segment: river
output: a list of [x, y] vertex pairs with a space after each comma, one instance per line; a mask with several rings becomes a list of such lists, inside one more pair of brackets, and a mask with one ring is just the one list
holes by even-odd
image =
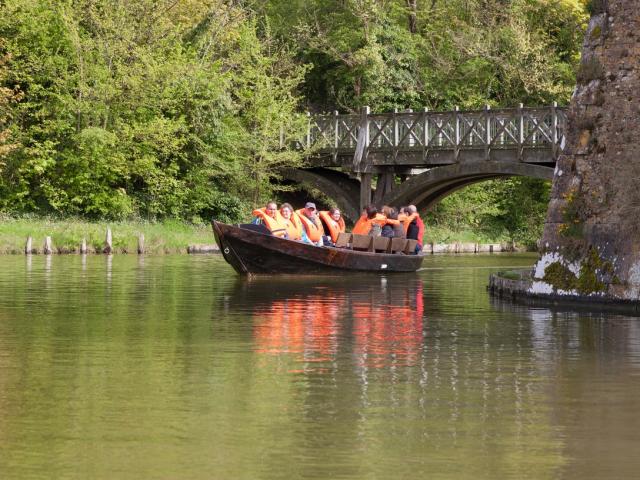
[[353, 275], [240, 279], [220, 256], [60, 256], [0, 257], [0, 479], [456, 479], [637, 478], [640, 468], [640, 324], [637, 319], [616, 314], [575, 313], [514, 305], [490, 298], [485, 289], [490, 273], [502, 268], [533, 265], [534, 255], [501, 254], [481, 256], [430, 256], [416, 275]]

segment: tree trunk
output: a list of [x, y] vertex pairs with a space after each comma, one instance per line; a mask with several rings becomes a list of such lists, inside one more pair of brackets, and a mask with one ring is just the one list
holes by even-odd
[[406, 0], [407, 6], [409, 10], [408, 19], [408, 25], [410, 33], [414, 34], [417, 33], [417, 0]]

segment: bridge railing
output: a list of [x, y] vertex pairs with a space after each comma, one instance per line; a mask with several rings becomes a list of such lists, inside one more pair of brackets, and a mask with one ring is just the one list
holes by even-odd
[[355, 153], [359, 140], [368, 153], [385, 152], [394, 154], [424, 150], [452, 150], [456, 156], [461, 150], [478, 149], [517, 149], [550, 148], [556, 158], [563, 144], [566, 120], [566, 109], [554, 105], [549, 107], [502, 109], [486, 109], [474, 111], [431, 112], [426, 110], [419, 112], [408, 111], [379, 114], [371, 114], [366, 106], [360, 114], [340, 114], [309, 116], [309, 126], [306, 138], [302, 143], [321, 154], [348, 155]]

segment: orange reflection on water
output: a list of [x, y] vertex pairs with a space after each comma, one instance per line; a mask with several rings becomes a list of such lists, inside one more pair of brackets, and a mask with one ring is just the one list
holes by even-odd
[[343, 351], [351, 348], [359, 366], [379, 368], [389, 365], [404, 366], [416, 364], [422, 348], [423, 336], [423, 291], [421, 281], [408, 287], [405, 283], [402, 288], [388, 289], [379, 287], [364, 290], [326, 289], [308, 296], [273, 300], [254, 308], [254, 335], [257, 353], [276, 355], [283, 354], [293, 355], [297, 361], [310, 362], [324, 362], [334, 360], [341, 345]]
[[418, 283], [416, 290], [398, 292], [390, 299], [394, 303], [388, 303], [388, 298], [379, 303], [369, 303], [359, 302], [354, 304], [353, 309], [355, 343], [354, 348], [359, 365], [378, 368], [392, 364], [398, 366], [407, 366], [416, 364], [421, 350], [423, 338], [423, 310], [422, 284]]
[[283, 353], [295, 354], [297, 359], [309, 362], [320, 362], [333, 359], [337, 350], [338, 319], [340, 314], [344, 309], [344, 297], [314, 295], [304, 298], [296, 298], [274, 301], [265, 309], [259, 309], [254, 314], [254, 319], [259, 321], [254, 328], [254, 335], [257, 345], [256, 351], [260, 353], [278, 354]]

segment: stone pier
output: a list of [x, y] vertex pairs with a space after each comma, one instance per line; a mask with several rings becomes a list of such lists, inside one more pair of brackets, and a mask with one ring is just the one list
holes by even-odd
[[566, 139], [567, 143], [555, 169], [551, 198], [541, 244], [541, 256], [528, 283], [517, 287], [533, 295], [628, 302], [640, 302], [640, 0], [594, 0], [592, 16], [586, 33], [576, 89], [568, 111]]

